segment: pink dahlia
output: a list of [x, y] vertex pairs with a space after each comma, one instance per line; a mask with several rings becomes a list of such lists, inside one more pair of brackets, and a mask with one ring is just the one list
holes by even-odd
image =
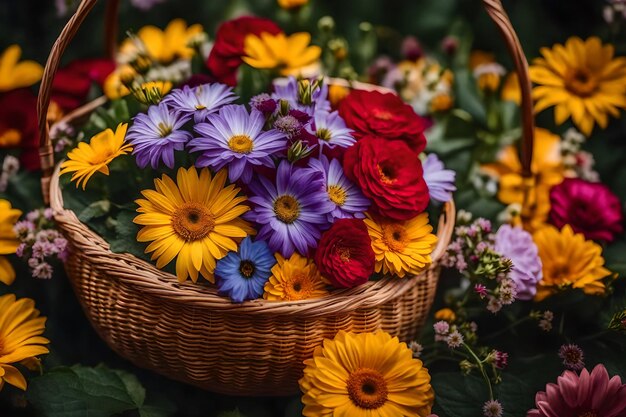
[[536, 394], [536, 408], [529, 411], [526, 417], [621, 417], [626, 416], [626, 384], [622, 384], [620, 377], [616, 376], [610, 379], [606, 368], [600, 364], [595, 367], [590, 374], [585, 368], [579, 375], [571, 371], [565, 371], [557, 380], [557, 384], [550, 383], [546, 387], [546, 392], [540, 392]]
[[615, 236], [623, 233], [623, 217], [621, 201], [606, 185], [599, 183], [594, 183], [575, 178], [567, 178], [560, 184], [553, 187], [550, 194], [551, 207], [550, 216], [551, 223], [560, 228], [569, 223], [575, 232], [584, 234], [587, 239], [610, 242], [614, 240]]

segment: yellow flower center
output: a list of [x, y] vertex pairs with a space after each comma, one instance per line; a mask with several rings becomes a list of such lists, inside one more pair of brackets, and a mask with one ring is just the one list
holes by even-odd
[[377, 166], [381, 181], [386, 184], [391, 184], [396, 181], [396, 173], [394, 167], [386, 164], [380, 164]]
[[18, 130], [14, 129], [8, 129], [0, 134], [0, 147], [10, 147], [17, 146], [21, 141], [21, 134]]
[[174, 230], [179, 236], [187, 241], [194, 241], [202, 239], [208, 235], [214, 228], [215, 224], [215, 216], [204, 206], [198, 203], [193, 202], [186, 203], [176, 210], [172, 217], [172, 226]]
[[199, 104], [195, 106], [196, 110], [201, 110], [206, 109], [206, 106], [201, 104]]
[[380, 109], [374, 109], [373, 112], [374, 117], [380, 120], [390, 120], [393, 118], [393, 114], [388, 111]]
[[388, 224], [383, 226], [382, 224], [383, 240], [390, 250], [397, 252], [402, 252], [406, 247], [409, 242], [406, 231], [402, 225], [396, 224]]
[[330, 200], [337, 205], [341, 206], [346, 203], [347, 193], [343, 188], [338, 185], [331, 185], [327, 188], [327, 192]]
[[290, 224], [297, 220], [299, 216], [300, 212], [300, 206], [297, 200], [293, 196], [287, 195], [283, 195], [276, 199], [274, 203], [274, 211], [278, 219], [284, 223]]
[[233, 151], [242, 154], [249, 154], [253, 149], [253, 142], [251, 138], [246, 135], [235, 135], [229, 139], [228, 144], [229, 148]]
[[316, 136], [320, 139], [326, 141], [328, 141], [332, 138], [330, 130], [326, 128], [321, 128], [316, 131]]
[[243, 260], [242, 262], [241, 260], [239, 271], [240, 269], [241, 274], [247, 278], [251, 278], [253, 275], [255, 271], [255, 267], [253, 263], [251, 261], [247, 260]]
[[357, 406], [366, 409], [376, 409], [381, 407], [386, 403], [388, 394], [387, 384], [384, 377], [379, 371], [368, 368], [360, 368], [350, 374], [347, 383], [347, 388], [350, 400]]
[[158, 124], [158, 132], [161, 138], [164, 138], [168, 136], [173, 131], [173, 127], [162, 122]]
[[565, 86], [569, 91], [581, 97], [588, 97], [594, 94], [598, 87], [598, 82], [594, 75], [588, 70], [584, 68], [579, 68], [570, 70], [566, 73], [564, 78]]
[[350, 249], [345, 247], [339, 247], [337, 250], [338, 253], [340, 258], [344, 263], [348, 263], [350, 261], [351, 257]]

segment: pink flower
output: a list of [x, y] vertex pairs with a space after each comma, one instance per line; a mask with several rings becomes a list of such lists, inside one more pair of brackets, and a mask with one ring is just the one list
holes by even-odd
[[568, 369], [574, 371], [581, 371], [584, 367], [584, 357], [583, 352], [577, 345], [573, 344], [563, 344], [559, 350], [559, 356], [563, 361], [563, 365]]
[[474, 289], [475, 292], [479, 295], [481, 299], [485, 298], [488, 294], [486, 286], [482, 284], [475, 284]]
[[535, 399], [537, 408], [528, 411], [527, 417], [556, 417], [575, 416], [622, 417], [626, 415], [626, 384], [622, 384], [620, 377], [616, 376], [610, 379], [606, 368], [600, 364], [595, 367], [590, 374], [585, 368], [579, 375], [571, 371], [565, 371], [557, 380], [557, 384], [550, 383], [546, 387], [546, 391], [538, 392]]
[[594, 183], [575, 178], [567, 178], [560, 184], [553, 187], [550, 193], [551, 208], [549, 221], [559, 228], [569, 223], [575, 232], [584, 234], [587, 239], [597, 240], [609, 242], [613, 241], [615, 237], [623, 232], [623, 219], [622, 207], [619, 199], [606, 185], [599, 183]]

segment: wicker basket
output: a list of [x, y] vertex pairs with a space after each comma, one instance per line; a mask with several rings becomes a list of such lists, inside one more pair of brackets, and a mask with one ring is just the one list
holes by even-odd
[[[89, 320], [100, 336], [115, 351], [137, 365], [208, 390], [231, 395], [274, 396], [298, 393], [297, 381], [301, 376], [304, 361], [325, 338], [331, 338], [340, 330], [367, 332], [383, 329], [405, 341], [415, 339], [431, 308], [440, 271], [439, 261], [451, 237], [455, 214], [453, 202], [444, 206], [437, 230], [438, 242], [432, 256], [433, 262], [430, 268], [418, 276], [404, 279], [388, 279], [367, 283], [354, 289], [334, 291], [327, 297], [299, 302], [272, 302], [257, 300], [236, 304], [218, 295], [214, 287], [178, 282], [175, 276], [157, 269], [153, 265], [128, 254], [113, 253], [106, 242], [79, 220], [73, 212], [65, 209], [58, 179], [58, 168], [54, 169], [50, 142], [45, 117], [49, 101], [51, 83], [62, 53], [96, 0], [83, 0], [54, 45], [45, 70], [38, 103], [41, 131], [42, 184], [45, 198], [49, 200], [60, 229], [71, 244], [71, 253], [66, 264], [67, 273], [76, 294]], [[64, 121], [75, 121], [104, 103], [102, 98], [68, 115]], [[495, 11], [510, 25], [498, 1], [485, 1]]]

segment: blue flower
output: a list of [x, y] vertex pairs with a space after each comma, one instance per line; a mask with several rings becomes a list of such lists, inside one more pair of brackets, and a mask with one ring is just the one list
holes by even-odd
[[328, 215], [328, 219], [331, 223], [334, 219], [347, 218], [365, 218], [364, 213], [371, 204], [369, 200], [365, 197], [357, 186], [348, 180], [344, 173], [341, 165], [338, 160], [333, 159], [330, 163], [325, 155], [321, 155], [319, 159], [310, 159], [309, 165], [314, 171], [321, 172], [323, 176], [328, 200], [333, 204], [334, 208]]
[[229, 105], [208, 117], [208, 123], [200, 123], [195, 126], [196, 132], [201, 135], [190, 142], [190, 147], [192, 151], [201, 153], [196, 162], [197, 167], [211, 167], [215, 172], [228, 165], [229, 179], [232, 183], [241, 177], [244, 183], [250, 182], [253, 172], [253, 166], [263, 165], [271, 168], [275, 166], [271, 155], [285, 149], [287, 141], [283, 133], [275, 129], [264, 131], [265, 118], [261, 112], [253, 109], [250, 114], [243, 105]]
[[189, 132], [182, 130], [183, 126], [191, 117], [169, 111], [167, 105], [162, 102], [160, 104], [149, 107], [147, 114], [140, 113], [133, 120], [133, 125], [128, 130], [126, 140], [133, 145], [133, 153], [136, 157], [137, 165], [141, 168], [145, 168], [149, 163], [155, 170], [159, 165], [161, 159], [169, 169], [174, 167], [174, 151], [183, 149], [192, 136]]
[[423, 162], [423, 176], [429, 190], [430, 199], [440, 202], [448, 202], [452, 197], [452, 193], [456, 191], [455, 180], [456, 173], [452, 170], [445, 169], [444, 165], [435, 154], [430, 153]]
[[321, 235], [321, 230], [328, 227], [327, 213], [333, 210], [334, 204], [329, 201], [325, 189], [324, 181], [321, 173], [308, 168], [301, 168], [293, 167], [288, 161], [283, 160], [278, 167], [275, 184], [263, 176], [259, 176], [249, 184], [254, 195], [248, 199], [257, 206], [245, 215], [247, 219], [256, 222], [260, 227], [257, 239], [267, 240], [271, 251], [280, 252], [285, 258], [289, 258], [296, 249], [302, 256], [307, 256], [308, 250], [316, 247]]
[[191, 88], [185, 85], [182, 89], [175, 89], [162, 100], [174, 111], [187, 115], [193, 115], [195, 123], [199, 123], [205, 121], [208, 115], [217, 111], [223, 106], [231, 103], [235, 101], [237, 97], [233, 92], [231, 87], [218, 83], [206, 84]]
[[214, 273], [217, 279], [218, 290], [220, 294], [229, 296], [233, 302], [237, 303], [262, 297], [265, 284], [271, 275], [271, 270], [276, 261], [266, 242], [261, 240], [254, 242], [247, 236], [240, 244], [237, 252], [230, 252], [223, 258], [217, 261]]

